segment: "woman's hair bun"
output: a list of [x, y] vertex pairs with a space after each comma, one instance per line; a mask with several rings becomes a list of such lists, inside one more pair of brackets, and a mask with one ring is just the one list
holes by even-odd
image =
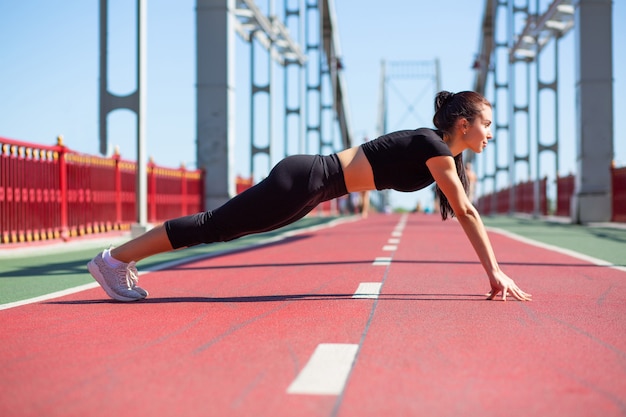
[[441, 91], [437, 93], [435, 100], [435, 112], [436, 112], [442, 107], [450, 100], [451, 100], [454, 95], [454, 93], [447, 91]]

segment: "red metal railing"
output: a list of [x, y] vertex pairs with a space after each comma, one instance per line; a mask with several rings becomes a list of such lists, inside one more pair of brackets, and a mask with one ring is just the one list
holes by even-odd
[[[136, 162], [122, 160], [118, 154], [110, 158], [80, 154], [69, 149], [63, 145], [60, 137], [56, 146], [46, 146], [12, 140], [0, 137], [0, 225], [2, 232], [0, 244], [26, 242], [71, 237], [114, 230], [127, 230], [136, 220]], [[184, 167], [173, 169], [158, 166], [151, 162], [148, 167], [148, 221], [154, 223], [203, 210], [203, 176], [201, 171], [187, 171]]]
[[[477, 206], [481, 211], [487, 214], [495, 213], [504, 214], [511, 212], [510, 198], [511, 188], [509, 187], [498, 191], [494, 194], [483, 195], [478, 199]], [[534, 211], [535, 198], [534, 193], [535, 181], [527, 181], [527, 182], [517, 184], [512, 188], [515, 195], [515, 212], [532, 214]], [[546, 193], [547, 179], [543, 178], [539, 184], [539, 204], [540, 214], [547, 215], [548, 207]]]
[[561, 177], [557, 178], [556, 182], [557, 186], [557, 193], [555, 214], [556, 216], [569, 217], [571, 216], [571, 198], [574, 193], [575, 183], [575, 176], [571, 174], [565, 177]]
[[194, 213], [202, 210], [203, 204], [203, 184], [201, 171], [188, 171], [182, 166], [177, 170], [160, 167], [151, 162], [148, 164], [148, 204], [149, 210], [148, 217], [150, 222], [155, 222]]
[[[612, 222], [626, 222], [626, 167], [617, 168], [611, 167], [612, 207]], [[557, 178], [556, 183], [557, 187], [556, 206], [554, 214], [558, 216], [571, 217], [571, 199], [575, 191], [575, 175], [569, 175]], [[496, 192], [495, 198], [496, 208], [493, 207], [493, 194], [485, 195], [480, 198], [478, 202], [478, 206], [480, 210], [486, 213], [507, 213], [509, 205], [509, 188]], [[515, 185], [516, 201], [516, 212], [529, 213], [533, 212], [534, 203], [533, 182], [529, 182]], [[547, 214], [546, 185], [545, 180], [541, 184], [541, 210], [542, 214]]]
[[244, 177], [237, 175], [236, 180], [236, 193], [239, 194], [246, 190], [254, 185], [253, 182], [253, 178], [251, 177]]
[[[67, 215], [67, 211], [63, 212], [60, 204], [62, 179], [58, 173], [60, 168], [59, 157], [61, 146], [27, 146], [19, 142], [0, 139], [0, 221], [2, 233], [1, 243], [25, 241], [29, 236], [31, 240], [56, 238], [60, 236], [59, 225], [62, 217]], [[31, 185], [29, 178], [37, 183]]]
[[[612, 222], [626, 222], [626, 167], [619, 168], [611, 167], [611, 174], [612, 200]], [[575, 178], [573, 174], [565, 177], [561, 177], [557, 179], [557, 202], [556, 215], [569, 217], [571, 214], [571, 198], [575, 191]]]

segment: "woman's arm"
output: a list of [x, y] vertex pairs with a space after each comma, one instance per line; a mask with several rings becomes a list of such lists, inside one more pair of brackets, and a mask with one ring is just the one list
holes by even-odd
[[519, 288], [511, 278], [501, 271], [498, 264], [488, 236], [478, 212], [471, 203], [464, 190], [457, 173], [453, 158], [448, 156], [439, 156], [428, 159], [427, 165], [437, 184], [448, 200], [457, 218], [478, 256], [483, 267], [488, 275], [491, 287], [488, 299], [494, 299], [498, 293], [502, 292], [502, 299], [506, 301], [507, 293], [519, 300], [526, 301], [531, 299], [531, 295], [526, 293]]

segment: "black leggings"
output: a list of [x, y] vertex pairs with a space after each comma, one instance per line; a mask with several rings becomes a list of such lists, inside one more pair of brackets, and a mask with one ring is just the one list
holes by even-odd
[[315, 155], [298, 155], [287, 157], [276, 165], [264, 180], [228, 201], [217, 209], [175, 219], [165, 222], [165, 228], [169, 239], [174, 249], [196, 245], [202, 243], [224, 242], [250, 234], [274, 230], [299, 220], [322, 202], [347, 194], [343, 173], [337, 154], [327, 156]]

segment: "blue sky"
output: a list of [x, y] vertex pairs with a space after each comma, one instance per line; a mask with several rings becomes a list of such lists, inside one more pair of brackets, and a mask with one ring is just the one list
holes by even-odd
[[[0, 136], [42, 144], [53, 144], [57, 135], [63, 134], [67, 146], [80, 152], [98, 154], [98, 0], [66, 0], [62, 2], [35, 0], [25, 2], [0, 0]], [[366, 2], [355, 0], [334, 0], [341, 44], [353, 134], [357, 139], [376, 136], [379, 93], [380, 61], [440, 60], [442, 88], [451, 91], [471, 89], [475, 77], [471, 67], [479, 42], [479, 32], [484, 6], [482, 0], [466, 1], [387, 0], [383, 2]], [[195, 156], [195, 0], [148, 0], [148, 154], [160, 165], [175, 167], [183, 163], [193, 168]], [[118, 95], [134, 91], [134, 1], [110, 0], [110, 90]], [[410, 86], [398, 81], [389, 93], [393, 112], [389, 119], [389, 130], [430, 125], [434, 88], [428, 81], [416, 81]], [[573, 90], [574, 41], [572, 32], [561, 41], [562, 70], [561, 173], [572, 172], [574, 165], [574, 125], [571, 95]], [[616, 122], [626, 112], [626, 26], [614, 24], [614, 44], [615, 158], [619, 165], [626, 165], [626, 129]], [[236, 174], [249, 174], [248, 125], [246, 91], [249, 80], [248, 45], [239, 39], [236, 44], [238, 98]], [[112, 113], [109, 120], [109, 143], [119, 145], [123, 158], [135, 160], [134, 116], [125, 110]], [[419, 198], [426, 202], [430, 196], [419, 193], [392, 197], [395, 204], [413, 207]], [[614, 22], [626, 22], [626, 2], [614, 1]], [[272, 143], [276, 150], [268, 166], [282, 157], [280, 129], [273, 129], [277, 134]], [[283, 0], [274, 0], [275, 14], [283, 15]], [[260, 8], [269, 10], [268, 0], [256, 0]], [[275, 71], [276, 83], [282, 83], [279, 71]]]

